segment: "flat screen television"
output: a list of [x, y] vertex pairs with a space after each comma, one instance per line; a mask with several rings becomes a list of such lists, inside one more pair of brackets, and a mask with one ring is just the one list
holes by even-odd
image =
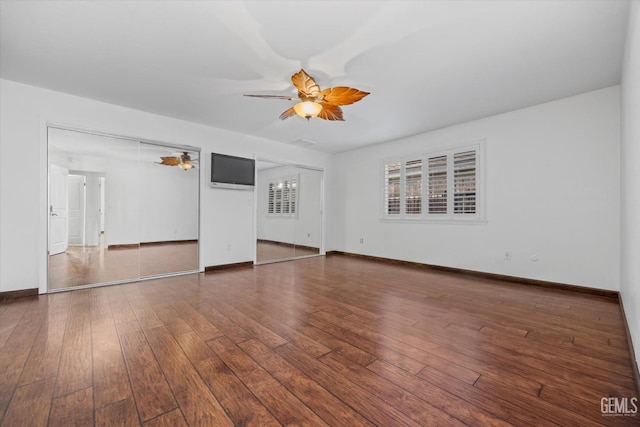
[[210, 185], [213, 187], [250, 190], [255, 186], [255, 160], [253, 159], [239, 157], [215, 153], [211, 153], [211, 176]]

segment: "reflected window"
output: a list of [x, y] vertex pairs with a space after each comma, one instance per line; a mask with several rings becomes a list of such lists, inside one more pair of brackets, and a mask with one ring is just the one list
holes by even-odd
[[267, 211], [270, 216], [283, 216], [288, 217], [296, 215], [297, 211], [298, 183], [297, 177], [288, 177], [272, 180], [268, 185], [268, 202]]

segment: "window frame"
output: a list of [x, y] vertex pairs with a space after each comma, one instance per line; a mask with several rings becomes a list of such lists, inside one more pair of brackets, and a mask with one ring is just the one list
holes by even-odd
[[[485, 161], [485, 140], [480, 140], [471, 143], [463, 144], [437, 149], [417, 154], [385, 159], [382, 163], [382, 220], [394, 222], [423, 222], [446, 223], [485, 223], [485, 191], [484, 187]], [[455, 213], [456, 198], [454, 182], [456, 175], [454, 171], [455, 163], [455, 156], [470, 151], [475, 151], [475, 213]], [[446, 213], [430, 213], [429, 199], [430, 192], [429, 159], [446, 156]], [[412, 213], [407, 213], [406, 176], [407, 163], [421, 159], [421, 210], [420, 214]], [[399, 213], [388, 213], [387, 198], [388, 184], [387, 166], [393, 164], [400, 164], [400, 175], [399, 186], [400, 192]]]

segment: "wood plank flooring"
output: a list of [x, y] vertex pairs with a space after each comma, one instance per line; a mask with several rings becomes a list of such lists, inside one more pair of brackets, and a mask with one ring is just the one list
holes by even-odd
[[[134, 280], [140, 277], [194, 270], [198, 270], [198, 243], [193, 240], [183, 242], [170, 242], [118, 248], [105, 249], [101, 246], [70, 246], [67, 251], [49, 257], [48, 268], [48, 289], [52, 290], [126, 280]], [[283, 260], [304, 256], [319, 255], [319, 249], [262, 241], [257, 241], [257, 262], [265, 262]]]
[[313, 248], [304, 246], [261, 240], [256, 241], [256, 261], [259, 263], [281, 260], [285, 260], [304, 256], [319, 255], [320, 251], [319, 248]]
[[198, 241], [176, 241], [170, 242], [146, 243], [119, 248], [112, 248], [106, 249], [101, 246], [69, 246], [68, 250], [62, 253], [49, 256], [48, 265], [48, 290], [54, 290], [71, 287], [127, 280], [132, 280], [142, 277], [186, 271], [193, 271], [198, 269]]
[[22, 298], [0, 302], [0, 426], [272, 426], [284, 425], [377, 426], [640, 425], [640, 415], [614, 417], [601, 415], [602, 397], [640, 397], [633, 377], [620, 306], [612, 299], [334, 255], [260, 266]]

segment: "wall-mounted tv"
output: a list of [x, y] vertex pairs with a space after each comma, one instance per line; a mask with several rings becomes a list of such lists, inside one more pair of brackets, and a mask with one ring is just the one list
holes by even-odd
[[253, 159], [239, 157], [215, 153], [211, 153], [211, 178], [210, 183], [211, 187], [238, 189], [251, 190], [255, 184], [255, 160]]

